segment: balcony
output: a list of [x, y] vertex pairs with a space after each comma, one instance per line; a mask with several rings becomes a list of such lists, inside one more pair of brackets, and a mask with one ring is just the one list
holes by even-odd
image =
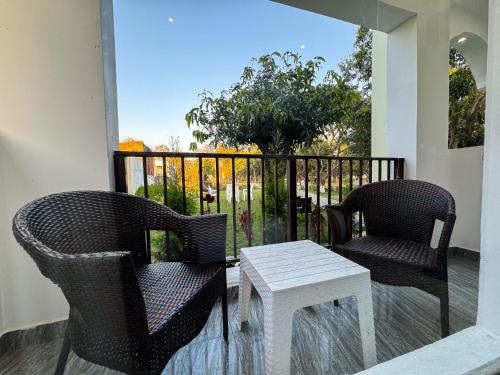
[[[220, 154], [116, 151], [114, 157], [116, 190], [155, 200], [185, 214], [227, 213], [227, 259], [229, 318], [229, 346], [225, 345], [222, 335], [220, 302], [215, 305], [208, 321], [200, 334], [169, 361], [164, 374], [193, 373], [264, 373], [264, 336], [262, 299], [253, 293], [249, 321], [240, 331], [238, 302], [239, 256], [241, 247], [305, 239], [311, 239], [329, 248], [332, 233], [326, 224], [325, 205], [339, 202], [352, 190], [365, 184], [381, 180], [401, 179], [404, 175], [404, 160], [399, 158], [298, 156], [247, 154]], [[323, 373], [328, 374], [354, 373], [363, 370], [357, 305], [354, 297], [341, 299], [339, 307], [333, 301], [297, 310], [293, 319], [291, 373]], [[439, 301], [434, 297], [415, 288], [389, 286], [372, 281], [372, 290], [378, 361], [384, 362], [440, 340]], [[452, 248], [448, 260], [451, 334], [474, 326], [477, 310], [479, 262]], [[65, 322], [52, 324], [43, 343], [11, 351], [0, 360], [1, 366], [15, 372], [43, 373], [54, 366], [61, 343], [61, 339], [54, 339], [64, 328]], [[177, 260], [179, 255], [173, 232], [149, 231], [146, 237], [146, 247], [150, 263]], [[101, 368], [72, 355], [66, 368], [67, 373], [106, 371]], [[356, 214], [351, 222], [354, 235], [364, 234], [365, 227], [362, 216]], [[273, 207], [266, 211], [264, 194], [271, 190]], [[239, 218], [242, 210], [247, 210], [251, 219], [245, 227]], [[285, 189], [278, 192], [280, 179]], [[278, 214], [280, 201], [285, 207]], [[266, 184], [271, 184], [273, 188], [266, 190]], [[214, 200], [206, 199], [208, 193]]]
[[[500, 115], [496, 101], [500, 96], [500, 1], [426, 1], [382, 0], [353, 1], [351, 5], [339, 0], [313, 2], [282, 0], [278, 2], [374, 29], [372, 147], [374, 157], [343, 158], [316, 156], [122, 153], [118, 151], [118, 129], [112, 0], [80, 2], [21, 0], [0, 5], [3, 57], [0, 62], [1, 99], [4, 104], [0, 113], [0, 175], [2, 180], [0, 200], [0, 374], [24, 373], [43, 374], [54, 372], [69, 311], [69, 303], [59, 288], [44, 277], [12, 236], [12, 218], [22, 205], [49, 194], [79, 190], [119, 191], [145, 197], [192, 216], [221, 212], [228, 214], [226, 251], [229, 286], [229, 338], [227, 347], [222, 337], [221, 305], [218, 301], [201, 333], [173, 356], [163, 373], [176, 374], [193, 373], [264, 374], [265, 359], [263, 304], [258, 294], [253, 293], [249, 323], [239, 330], [237, 277], [242, 247], [308, 238], [328, 248], [333, 238], [322, 206], [341, 201], [352, 190], [378, 180], [426, 180], [449, 190], [457, 202], [457, 220], [451, 243], [448, 272], [450, 301], [450, 337], [440, 338], [439, 299], [416, 289], [371, 283], [378, 365], [366, 370], [364, 374], [443, 374], [499, 373], [500, 364], [499, 230]], [[345, 374], [364, 370], [356, 299], [341, 298], [338, 306], [332, 301], [297, 310], [293, 320], [291, 373]], [[476, 80], [487, 87], [485, 146], [449, 150], [447, 142], [449, 105], [448, 74], [450, 44], [456, 47], [471, 61]], [[172, 233], [144, 232], [148, 263], [179, 259], [178, 243]], [[71, 354], [65, 373], [115, 373]], [[351, 223], [354, 236], [367, 232], [363, 217], [355, 214]], [[175, 175], [168, 169], [175, 164]]]

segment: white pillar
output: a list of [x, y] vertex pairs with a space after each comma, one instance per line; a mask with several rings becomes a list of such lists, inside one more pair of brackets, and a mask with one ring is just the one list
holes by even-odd
[[371, 129], [371, 154], [376, 157], [387, 156], [393, 156], [387, 154], [387, 34], [379, 31], [373, 31], [373, 39], [372, 43], [373, 47], [372, 58], [372, 106]]
[[387, 35], [387, 71], [391, 73], [387, 77], [387, 154], [405, 158], [405, 178], [416, 178], [417, 148], [417, 92], [418, 88], [417, 73], [417, 20], [415, 16]]
[[483, 191], [481, 229], [481, 255], [479, 289], [478, 324], [483, 326], [500, 335], [500, 232], [498, 228], [500, 224], [500, 0], [490, 0], [489, 9], [488, 44], [487, 85], [484, 170], [483, 174]]
[[449, 12], [447, 8], [448, 0], [441, 0], [429, 2], [416, 2], [413, 10], [418, 14], [388, 34], [387, 43], [387, 113], [388, 155], [406, 158], [405, 170], [406, 178], [429, 180], [439, 184], [440, 169], [444, 169], [443, 157], [447, 150], [448, 112], [448, 63], [449, 41]]

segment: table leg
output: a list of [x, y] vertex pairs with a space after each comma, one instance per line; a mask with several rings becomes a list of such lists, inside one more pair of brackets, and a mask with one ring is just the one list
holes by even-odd
[[363, 290], [356, 294], [356, 296], [358, 303], [358, 309], [360, 329], [364, 364], [365, 368], [369, 368], [377, 364], [375, 336], [372, 301], [371, 286], [369, 283]]
[[251, 288], [252, 284], [248, 276], [244, 270], [240, 268], [240, 276], [238, 296], [239, 301], [240, 313], [240, 328], [242, 323], [248, 321], [249, 309], [250, 300], [251, 296]]
[[265, 375], [288, 375], [290, 372], [290, 361], [293, 311], [289, 311], [285, 309], [280, 309], [280, 305], [269, 299], [263, 299], [264, 315], [264, 339], [265, 361]]

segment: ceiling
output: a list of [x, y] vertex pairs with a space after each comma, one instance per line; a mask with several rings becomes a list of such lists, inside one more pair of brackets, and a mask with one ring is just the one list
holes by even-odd
[[380, 31], [387, 32], [391, 31], [404, 22], [415, 15], [415, 13], [384, 3], [378, 0], [307, 0], [273, 0], [273, 1], [334, 18]]

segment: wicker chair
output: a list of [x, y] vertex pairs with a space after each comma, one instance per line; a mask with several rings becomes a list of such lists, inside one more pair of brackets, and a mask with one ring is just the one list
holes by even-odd
[[[327, 207], [332, 237], [332, 247], [334, 251], [370, 269], [372, 279], [384, 284], [415, 287], [425, 291], [439, 298], [441, 311], [441, 331], [443, 337], [449, 335], [449, 306], [447, 276], [447, 252], [456, 216], [454, 199], [447, 191], [440, 187], [426, 182], [410, 180], [394, 180], [368, 184], [350, 192], [340, 204]], [[365, 224], [366, 236], [352, 238], [352, 214], [356, 212], [362, 212]], [[430, 245], [436, 218], [444, 223], [437, 249], [433, 249]]]
[[[183, 216], [162, 205], [143, 198], [119, 193], [83, 191], [55, 194], [39, 199], [23, 207], [16, 215], [13, 221], [14, 236], [34, 260], [43, 274], [61, 288], [70, 306], [68, 325], [56, 372], [62, 375], [70, 348], [81, 358], [115, 370], [136, 374], [160, 374], [168, 361], [177, 350], [191, 341], [203, 328], [218, 297], [223, 297], [223, 335], [227, 342], [227, 298], [225, 262], [226, 216], [221, 214], [192, 217]], [[146, 230], [168, 230], [176, 233], [183, 243], [183, 261], [149, 264], [145, 242]]]

